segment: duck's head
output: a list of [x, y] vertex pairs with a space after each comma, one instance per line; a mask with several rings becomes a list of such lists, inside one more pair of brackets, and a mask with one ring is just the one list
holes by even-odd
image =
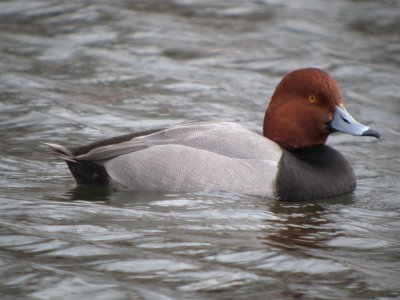
[[290, 149], [296, 149], [324, 144], [331, 133], [336, 132], [342, 132], [359, 136], [372, 136], [379, 138], [380, 136], [378, 132], [356, 121], [346, 110], [336, 81], [328, 73], [316, 68], [307, 68], [294, 71], [286, 75], [278, 85], [272, 97], [265, 115], [263, 131], [264, 136], [275, 142], [285, 148]]

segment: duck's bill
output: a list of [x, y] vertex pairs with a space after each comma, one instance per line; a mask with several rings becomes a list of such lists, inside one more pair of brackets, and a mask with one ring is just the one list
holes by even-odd
[[379, 132], [373, 129], [358, 122], [346, 111], [344, 107], [336, 106], [332, 121], [328, 123], [328, 128], [333, 132], [341, 132], [346, 133], [357, 136], [372, 136], [377, 138], [381, 138]]

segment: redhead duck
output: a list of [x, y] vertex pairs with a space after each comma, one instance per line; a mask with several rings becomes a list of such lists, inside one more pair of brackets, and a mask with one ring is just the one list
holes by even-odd
[[356, 186], [355, 175], [350, 165], [339, 152], [324, 144], [332, 132], [342, 132], [358, 136], [372, 136], [379, 138], [379, 132], [357, 122], [346, 110], [337, 84], [333, 78], [324, 71], [314, 68], [307, 68], [294, 71], [286, 75], [277, 86], [265, 114], [262, 135], [247, 129], [238, 124], [229, 122], [208, 122], [192, 123], [134, 133], [99, 141], [88, 145], [70, 148], [55, 144], [47, 144], [55, 155], [66, 161], [78, 185], [94, 185], [117, 189], [140, 191], [151, 191], [186, 192], [202, 190], [224, 190], [290, 201], [312, 200], [339, 196], [353, 191]]

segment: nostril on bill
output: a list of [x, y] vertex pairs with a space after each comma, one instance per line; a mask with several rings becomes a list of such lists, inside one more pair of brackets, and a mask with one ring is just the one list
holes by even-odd
[[342, 120], [347, 123], [350, 124], [351, 122], [346, 118], [342, 116], [341, 115]]

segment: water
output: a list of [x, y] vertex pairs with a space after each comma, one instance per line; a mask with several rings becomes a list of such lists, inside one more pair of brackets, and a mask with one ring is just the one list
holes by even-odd
[[[199, 1], [195, 0], [155, 1], [12, 1], [0, 2], [0, 135], [1, 139], [0, 182], [0, 282], [2, 299], [385, 299], [400, 299], [400, 175], [400, 101], [400, 1]], [[360, 121], [379, 130], [383, 136], [381, 140], [340, 135], [331, 137], [329, 143], [342, 152], [352, 164], [358, 177], [358, 188], [355, 193], [335, 199], [293, 204], [223, 192], [204, 192], [183, 194], [111, 192], [76, 187], [64, 163], [50, 156], [41, 142], [62, 142], [75, 145], [129, 132], [192, 121], [215, 120], [238, 121], [255, 130], [260, 130], [265, 108], [276, 84], [287, 71], [307, 66], [318, 66], [328, 71], [338, 80], [349, 111]]]

